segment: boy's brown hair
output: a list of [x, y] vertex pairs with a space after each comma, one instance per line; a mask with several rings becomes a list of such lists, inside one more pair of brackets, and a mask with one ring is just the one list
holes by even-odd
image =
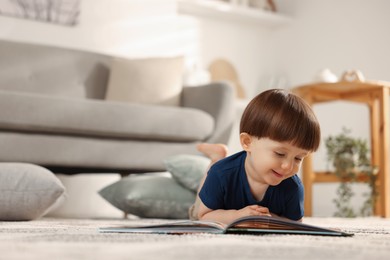
[[288, 142], [302, 149], [312, 151], [316, 151], [319, 147], [321, 136], [319, 123], [313, 111], [307, 103], [300, 97], [288, 91], [281, 89], [271, 89], [261, 93], [251, 100], [243, 113], [240, 124], [240, 133], [244, 132], [252, 136], [259, 138], [265, 137], [280, 142]]

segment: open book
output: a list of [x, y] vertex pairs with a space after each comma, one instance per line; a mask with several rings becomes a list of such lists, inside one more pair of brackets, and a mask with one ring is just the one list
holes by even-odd
[[342, 232], [337, 230], [319, 227], [279, 218], [278, 217], [260, 216], [250, 216], [238, 219], [227, 225], [222, 223], [209, 221], [181, 221], [171, 222], [164, 224], [159, 224], [143, 226], [135, 226], [113, 227], [99, 228], [99, 232], [120, 233], [145, 233], [168, 234], [210, 233], [219, 234], [298, 234], [315, 235], [338, 236], [352, 236], [353, 234]]

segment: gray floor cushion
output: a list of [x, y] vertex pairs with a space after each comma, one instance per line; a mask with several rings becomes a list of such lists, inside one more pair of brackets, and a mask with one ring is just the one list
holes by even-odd
[[106, 187], [99, 191], [100, 195], [114, 206], [123, 211], [130, 214], [145, 218], [166, 218], [177, 219], [188, 218], [188, 210], [195, 200], [195, 192], [185, 188], [179, 184], [172, 178], [164, 173], [135, 175], [126, 177]]
[[42, 216], [49, 211], [52, 206], [58, 201], [64, 198], [65, 194], [65, 188], [57, 177], [52, 172], [45, 168], [36, 165], [25, 163], [0, 163], [0, 220], [7, 221], [30, 220], [36, 219]]

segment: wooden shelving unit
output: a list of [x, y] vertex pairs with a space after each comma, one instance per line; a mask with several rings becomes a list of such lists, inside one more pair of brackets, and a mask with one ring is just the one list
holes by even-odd
[[[375, 215], [390, 218], [390, 164], [389, 159], [390, 151], [389, 147], [390, 141], [390, 124], [389, 119], [390, 97], [390, 83], [378, 81], [365, 81], [361, 79], [355, 74], [356, 79], [351, 81], [344, 77], [341, 81], [333, 83], [316, 83], [297, 87], [292, 90], [306, 100], [311, 105], [319, 103], [341, 100], [363, 103], [368, 106], [370, 115], [371, 151], [371, 164], [378, 167], [378, 172], [376, 184], [378, 191], [378, 196], [374, 211]], [[324, 172], [317, 172], [313, 170], [312, 155], [310, 155], [303, 161], [302, 168], [302, 178], [305, 189], [305, 216], [312, 216], [313, 190], [313, 185], [316, 183], [337, 182], [342, 181], [332, 173]], [[367, 177], [359, 173], [358, 181], [367, 181]]]
[[273, 27], [278, 27], [288, 23], [292, 20], [285, 16], [269, 11], [262, 10], [254, 8], [246, 7], [225, 2], [214, 0], [177, 0], [178, 12], [180, 14], [185, 14], [203, 17], [228, 21], [233, 22], [237, 22], [257, 24], [262, 26]]

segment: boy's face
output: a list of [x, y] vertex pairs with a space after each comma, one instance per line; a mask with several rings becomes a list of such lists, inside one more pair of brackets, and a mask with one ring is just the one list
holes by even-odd
[[280, 184], [280, 182], [294, 175], [299, 171], [302, 161], [309, 153], [309, 151], [299, 148], [289, 143], [275, 141], [268, 138], [258, 138], [250, 136], [244, 133], [244, 136], [241, 137], [242, 146], [247, 152], [247, 157], [245, 163], [245, 168], [249, 179], [253, 182], [265, 184], [273, 186]]

